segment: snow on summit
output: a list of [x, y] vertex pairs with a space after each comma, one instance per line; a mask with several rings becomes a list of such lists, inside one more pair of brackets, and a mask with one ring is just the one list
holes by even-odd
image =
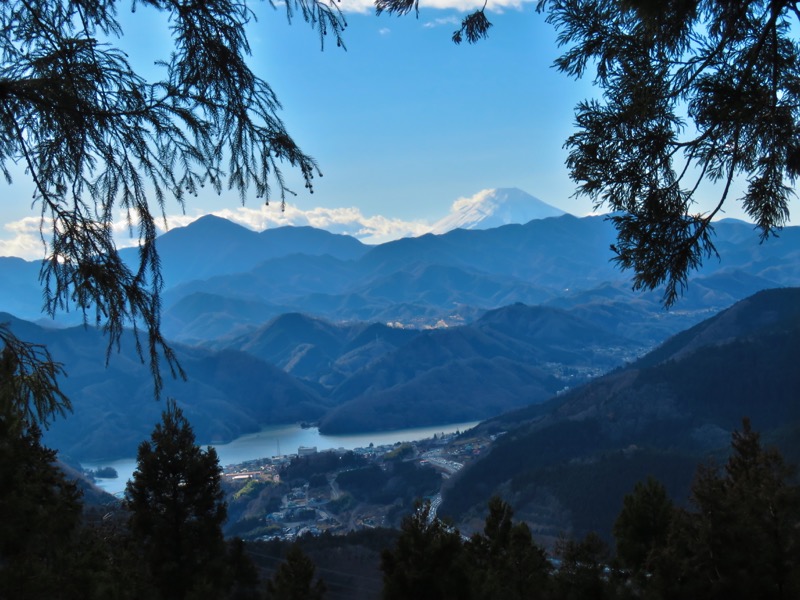
[[508, 224], [523, 224], [535, 219], [562, 216], [564, 212], [517, 188], [484, 189], [470, 198], [459, 198], [452, 205], [450, 214], [438, 221], [432, 226], [431, 233], [440, 234], [459, 228], [466, 229], [488, 229]]

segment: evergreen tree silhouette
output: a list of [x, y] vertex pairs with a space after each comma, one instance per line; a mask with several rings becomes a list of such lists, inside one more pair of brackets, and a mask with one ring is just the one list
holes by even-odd
[[148, 564], [154, 585], [164, 600], [180, 600], [197, 597], [217, 597], [227, 585], [226, 568], [226, 551], [221, 527], [227, 515], [217, 454], [211, 446], [205, 451], [196, 445], [194, 432], [175, 401], [170, 399], [149, 440], [141, 443], [138, 450], [137, 469], [126, 487], [125, 504], [130, 513], [130, 533], [138, 543], [144, 559]]

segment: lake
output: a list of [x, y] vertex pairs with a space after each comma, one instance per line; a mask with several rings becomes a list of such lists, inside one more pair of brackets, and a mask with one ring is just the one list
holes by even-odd
[[[376, 446], [426, 439], [438, 435], [467, 430], [477, 425], [478, 421], [435, 426], [351, 435], [321, 435], [317, 428], [303, 428], [296, 424], [268, 426], [258, 432], [242, 436], [226, 444], [213, 445], [218, 454], [221, 466], [241, 463], [251, 460], [286, 454], [295, 454], [300, 446], [316, 447], [318, 451], [341, 448], [350, 450], [361, 447], [368, 447], [371, 443]], [[111, 494], [118, 494], [124, 491], [127, 481], [131, 478], [136, 466], [136, 458], [132, 457], [113, 461], [89, 461], [81, 463], [84, 468], [95, 469], [102, 467], [113, 467], [120, 477], [113, 479], [97, 479], [97, 485]]]

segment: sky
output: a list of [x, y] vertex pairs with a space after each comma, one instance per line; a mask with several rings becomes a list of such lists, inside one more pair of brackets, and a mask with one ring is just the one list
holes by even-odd
[[[348, 26], [344, 33], [346, 51], [329, 38], [321, 50], [319, 33], [297, 16], [288, 24], [284, 8], [272, 9], [267, 1], [252, 3], [258, 19], [249, 26], [253, 71], [270, 83], [284, 109], [279, 113], [291, 135], [319, 164], [324, 176], [315, 180], [313, 195], [305, 190], [301, 178], [287, 166], [285, 173], [289, 186], [297, 192], [282, 214], [276, 201], [267, 206], [253, 197], [242, 205], [236, 192], [210, 193], [190, 200], [183, 215], [177, 205], [167, 205], [169, 227], [180, 226], [211, 212], [258, 230], [281, 225], [310, 225], [352, 235], [372, 244], [408, 235], [419, 235], [450, 212], [454, 203], [491, 188], [516, 187], [564, 211], [580, 216], [592, 212], [590, 199], [573, 197], [575, 186], [566, 170], [563, 143], [573, 130], [576, 102], [598, 94], [590, 80], [574, 81], [551, 66], [559, 53], [555, 31], [535, 9], [535, 3], [522, 0], [490, 0], [486, 11], [493, 24], [488, 41], [457, 46], [450, 39], [466, 11], [478, 5], [471, 0], [422, 0], [419, 16], [376, 16], [370, 0], [341, 0]], [[32, 187], [21, 169], [3, 193], [7, 200], [0, 205], [0, 254], [35, 259], [43, 256], [37, 207], [31, 205]], [[166, 27], [141, 7], [135, 14], [121, 14], [126, 34], [122, 43], [135, 67], [147, 71], [156, 59], [168, 57], [170, 41]], [[728, 206], [725, 216], [744, 218], [736, 206]], [[119, 245], [134, 243], [122, 231]]]

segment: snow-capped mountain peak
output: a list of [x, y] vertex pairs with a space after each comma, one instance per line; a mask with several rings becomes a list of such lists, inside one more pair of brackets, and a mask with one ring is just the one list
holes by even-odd
[[487, 229], [514, 223], [523, 224], [532, 220], [563, 215], [564, 211], [556, 208], [517, 188], [484, 189], [470, 198], [460, 198], [452, 204], [450, 214], [433, 224], [431, 233], [442, 234], [457, 228], [468, 229]]

